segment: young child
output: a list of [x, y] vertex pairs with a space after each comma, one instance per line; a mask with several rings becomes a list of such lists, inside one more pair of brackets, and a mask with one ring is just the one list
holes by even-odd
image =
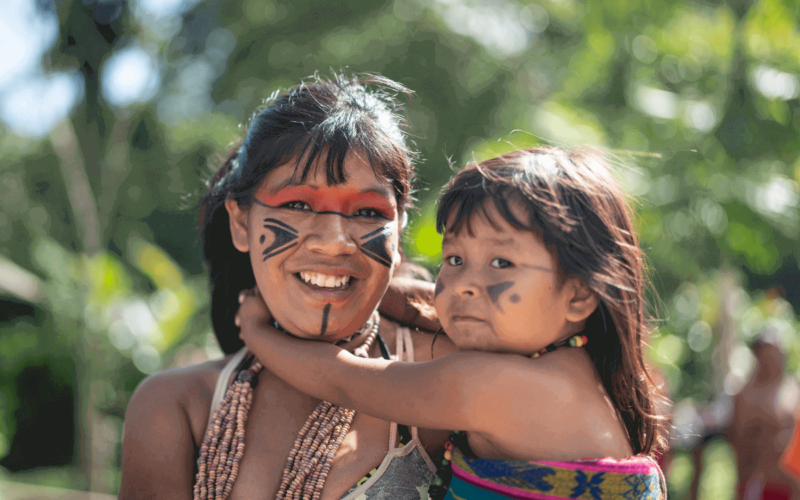
[[357, 357], [332, 344], [298, 341], [272, 327], [262, 299], [243, 293], [238, 319], [244, 343], [270, 371], [305, 393], [369, 415], [414, 426], [455, 430], [434, 484], [429, 487], [430, 498], [666, 498], [662, 473], [650, 457], [666, 447], [667, 434], [658, 397], [642, 356], [649, 329], [644, 297], [646, 281], [640, 250], [625, 195], [603, 158], [593, 152], [539, 148], [518, 151], [466, 167], [444, 187], [437, 214], [437, 228], [443, 235], [443, 265], [437, 277], [434, 304], [444, 331], [459, 351], [428, 362], [414, 363]]

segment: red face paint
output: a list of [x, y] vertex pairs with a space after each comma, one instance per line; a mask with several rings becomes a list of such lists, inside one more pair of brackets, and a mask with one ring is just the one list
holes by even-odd
[[270, 194], [265, 190], [259, 192], [256, 196], [259, 201], [266, 205], [276, 208], [293, 201], [299, 201], [307, 203], [313, 212], [321, 213], [331, 212], [350, 217], [359, 209], [374, 209], [390, 219], [394, 219], [396, 215], [395, 207], [390, 203], [390, 199], [385, 195], [374, 192], [363, 192], [351, 188], [329, 187], [315, 187], [305, 186], [286, 187], [274, 194]]

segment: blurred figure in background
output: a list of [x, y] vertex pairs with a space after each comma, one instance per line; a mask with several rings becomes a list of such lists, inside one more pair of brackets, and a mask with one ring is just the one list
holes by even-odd
[[727, 430], [728, 439], [736, 455], [738, 483], [738, 498], [749, 500], [762, 499], [766, 500], [800, 498], [800, 482], [779, 467], [781, 455], [788, 445], [794, 423], [794, 416], [797, 408], [798, 392], [796, 381], [785, 376], [785, 355], [768, 331], [751, 345], [756, 362], [754, 372], [747, 384], [734, 396], [732, 421]]

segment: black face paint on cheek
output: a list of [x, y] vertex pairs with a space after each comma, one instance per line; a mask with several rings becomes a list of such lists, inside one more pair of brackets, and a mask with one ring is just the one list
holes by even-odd
[[327, 304], [323, 310], [323, 314], [321, 328], [320, 336], [324, 335], [326, 332], [327, 328], [328, 318], [329, 312], [331, 308], [331, 304]]
[[[262, 254], [264, 261], [289, 249], [297, 244], [297, 230], [286, 224], [276, 219], [270, 218], [265, 218], [263, 227], [270, 230], [274, 233], [275, 238], [272, 244], [263, 250]], [[263, 234], [260, 239], [262, 245], [265, 238]]]
[[521, 299], [520, 298], [518, 294], [512, 294], [510, 297], [510, 301], [513, 303], [519, 303]]
[[368, 240], [363, 242], [360, 248], [363, 253], [377, 262], [391, 268], [392, 262], [392, 257], [387, 248], [387, 241], [393, 234], [389, 225], [384, 227], [369, 233], [361, 237], [361, 240]]
[[445, 289], [445, 285], [444, 281], [440, 278], [437, 278], [434, 293], [434, 299]]
[[498, 301], [501, 294], [515, 284], [515, 282], [507, 281], [493, 285], [487, 286], [486, 289], [488, 295], [495, 306], [499, 309], [501, 313], [505, 313], [503, 309], [500, 305]]

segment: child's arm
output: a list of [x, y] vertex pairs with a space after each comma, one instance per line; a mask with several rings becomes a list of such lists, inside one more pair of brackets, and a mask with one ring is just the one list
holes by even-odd
[[260, 296], [247, 296], [239, 310], [240, 335], [247, 346], [268, 369], [304, 393], [381, 419], [428, 428], [488, 431], [504, 423], [497, 420], [498, 411], [506, 411], [499, 400], [506, 391], [499, 388], [510, 359], [518, 356], [481, 353], [455, 353], [432, 361], [415, 363], [359, 358], [340, 348], [326, 343], [295, 339], [268, 325], [269, 312]]

